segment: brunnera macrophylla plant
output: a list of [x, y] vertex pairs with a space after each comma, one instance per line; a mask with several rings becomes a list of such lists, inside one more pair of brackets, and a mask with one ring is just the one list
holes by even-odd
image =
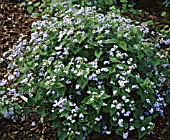
[[[95, 7], [81, 7], [79, 4], [70, 6], [57, 4], [52, 7], [54, 12], [53, 15], [43, 15], [42, 20], [32, 23], [32, 30], [31, 39], [27, 41], [24, 37], [19, 38], [19, 43], [8, 51], [4, 53], [1, 62], [8, 61], [9, 63], [6, 74], [0, 81], [0, 113], [6, 118], [10, 118], [15, 121], [21, 116], [28, 115], [32, 112], [36, 112], [47, 121], [51, 122], [52, 126], [56, 128], [59, 139], [63, 140], [66, 139], [89, 139], [89, 135], [96, 134], [110, 135], [114, 133], [121, 136], [126, 140], [131, 131], [137, 130], [140, 138], [152, 132], [154, 127], [153, 119], [159, 115], [163, 115], [163, 109], [166, 105], [165, 96], [160, 90], [162, 85], [168, 80], [167, 75], [169, 67], [168, 57], [168, 53], [160, 48], [160, 44], [166, 41], [162, 39], [159, 41], [159, 33], [152, 31], [150, 39], [145, 37], [150, 33], [149, 29], [142, 23], [132, 21], [121, 16], [120, 12], [115, 7], [111, 7], [109, 12], [105, 15], [97, 12]], [[22, 96], [26, 98], [25, 102], [18, 102], [17, 99]]]

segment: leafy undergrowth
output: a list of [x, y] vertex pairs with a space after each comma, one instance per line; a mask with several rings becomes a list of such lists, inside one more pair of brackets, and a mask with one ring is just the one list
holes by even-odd
[[[80, 139], [88, 137], [89, 133], [95, 136], [102, 134], [109, 135], [114, 132], [126, 139], [131, 130], [136, 129], [140, 138], [147, 134], [152, 132], [154, 125], [153, 120], [158, 114], [163, 115], [163, 109], [166, 105], [168, 91], [161, 91], [164, 84], [168, 82], [169, 70], [169, 59], [168, 52], [161, 48], [162, 45], [168, 45], [168, 38], [162, 36], [159, 32], [155, 31], [150, 32], [145, 23], [142, 23], [122, 17], [118, 9], [114, 7], [105, 15], [96, 11], [95, 7], [82, 7], [78, 5], [66, 5], [51, 4], [50, 9], [44, 12], [48, 14], [42, 16], [42, 20], [32, 23], [32, 32], [30, 40], [19, 39], [20, 43], [7, 52], [4, 52], [2, 61], [8, 61], [8, 72], [1, 81], [1, 93], [2, 101], [1, 112], [6, 118], [10, 118], [15, 121], [21, 116], [28, 115], [36, 111], [43, 118], [43, 123], [50, 122], [57, 129], [59, 139], [63, 139], [67, 137], [71, 139]], [[25, 102], [21, 102], [17, 101], [20, 96]]]

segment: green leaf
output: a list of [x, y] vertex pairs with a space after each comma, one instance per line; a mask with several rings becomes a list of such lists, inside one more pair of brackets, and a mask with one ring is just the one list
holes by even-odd
[[169, 25], [165, 25], [163, 28], [164, 29], [168, 29], [169, 27]]
[[58, 93], [60, 97], [64, 97], [66, 89], [65, 85], [64, 87], [58, 88], [55, 89], [57, 93]]
[[108, 77], [108, 73], [102, 72], [97, 76], [99, 80], [100, 79], [103, 79]]
[[108, 114], [110, 113], [110, 107], [112, 103], [112, 102], [113, 101], [109, 100], [106, 102], [107, 104], [108, 105], [103, 108], [102, 107], [102, 111]]
[[[143, 90], [139, 90], [138, 92], [137, 90], [137, 94], [139, 94], [143, 102], [145, 102], [148, 97], [148, 94], [143, 92]], [[142, 85], [140, 85], [143, 89], [145, 89], [145, 85], [143, 88]]]
[[46, 115], [45, 108], [42, 108], [38, 110], [38, 114], [42, 116], [40, 117], [45, 117]]
[[56, 33], [51, 31], [50, 33], [49, 31], [49, 36], [51, 41], [57, 38], [58, 37]]
[[[56, 120], [57, 116], [58, 118], [57, 114], [54, 113], [49, 116], [50, 120]], [[53, 124], [52, 125], [53, 127]], [[57, 124], [56, 123], [56, 125], [57, 125]], [[56, 127], [55, 126], [55, 128], [56, 128]]]
[[102, 34], [98, 36], [94, 39], [96, 40], [100, 40], [104, 38], [105, 38], [105, 34]]
[[53, 103], [56, 98], [57, 98], [56, 95], [51, 95], [50, 97], [49, 95], [48, 101], [51, 103]]
[[63, 111], [60, 116], [60, 118], [63, 117], [67, 116], [69, 113], [68, 111]]
[[40, 6], [42, 7], [40, 8], [46, 8], [47, 5], [44, 3], [43, 2]]
[[127, 43], [125, 41], [122, 41], [118, 42], [119, 48], [120, 46], [123, 50], [127, 51]]
[[110, 61], [115, 63], [120, 62], [117, 58], [111, 57], [109, 57]]
[[166, 101], [169, 102], [170, 102], [170, 93], [166, 94]]
[[31, 111], [30, 108], [27, 107], [23, 109], [24, 115], [28, 115]]
[[129, 67], [125, 64], [116, 64], [118, 65], [122, 67], [123, 67], [124, 70], [127, 70]]
[[113, 116], [115, 114], [116, 110], [115, 106], [114, 108], [110, 108], [110, 116]]
[[112, 117], [110, 120], [111, 127], [112, 126], [116, 127], [117, 123], [117, 122], [112, 120]]
[[109, 5], [113, 4], [113, 0], [105, 0], [105, 3]]
[[154, 58], [150, 58], [152, 59], [149, 61], [152, 65], [156, 66], [160, 64], [160, 59], [156, 57], [152, 57]]
[[23, 75], [19, 78], [17, 83], [14, 84], [14, 86], [18, 85], [26, 76], [26, 74]]
[[128, 123], [124, 122], [123, 125], [124, 128], [127, 129], [128, 129]]
[[123, 37], [124, 33], [123, 31], [118, 31], [117, 34], [117, 38], [121, 39]]
[[97, 133], [101, 133], [101, 124], [99, 122], [98, 124], [94, 126], [94, 131], [99, 132]]
[[128, 51], [133, 52], [131, 53], [136, 53], [137, 52], [136, 48], [132, 47], [128, 47]]
[[146, 52], [144, 53], [150, 56], [154, 56], [152, 55], [154, 54], [151, 48], [150, 47], [146, 47], [146, 49], [145, 47], [143, 51]]
[[32, 6], [28, 6], [27, 9], [27, 10], [30, 14], [33, 10], [33, 7]]
[[92, 103], [92, 106], [96, 111], [99, 115], [101, 109], [101, 105], [97, 104], [97, 105], [94, 103]]
[[91, 25], [93, 29], [97, 29], [99, 26], [99, 24], [93, 24], [95, 25]]
[[95, 50], [94, 55], [95, 53], [95, 56], [99, 59], [102, 54], [102, 51], [100, 50]]
[[81, 41], [84, 41], [88, 35], [88, 34], [83, 35], [83, 37], [79, 32], [76, 37], [77, 41], [79, 44], [83, 42]]
[[85, 87], [88, 83], [88, 79], [83, 77], [84, 76], [82, 76], [78, 79], [77, 84], [79, 84], [81, 89], [84, 89]]
[[103, 94], [101, 98], [102, 99], [106, 99], [110, 97], [110, 95], [104, 94]]
[[154, 119], [159, 116], [159, 113], [158, 112], [154, 112], [152, 115], [153, 119]]
[[144, 84], [138, 84], [144, 89], [146, 89], [146, 85]]
[[104, 2], [104, 0], [98, 0], [98, 1], [100, 4]]
[[25, 6], [25, 2], [23, 2], [20, 4], [20, 8], [21, 7]]
[[19, 60], [18, 65], [18, 66], [21, 70], [23, 63], [22, 61], [20, 62]]
[[71, 51], [75, 54], [77, 54], [79, 52], [81, 52], [79, 51], [83, 49], [80, 47], [73, 47], [75, 48]]
[[141, 126], [141, 122], [139, 120], [135, 120], [135, 122], [131, 123], [130, 124], [136, 128], [139, 129]]
[[102, 98], [98, 98], [96, 101], [98, 105], [99, 106], [103, 106], [103, 102]]
[[124, 128], [122, 127], [118, 127], [117, 132], [116, 130], [116, 134], [122, 136], [122, 134], [124, 130]]
[[130, 30], [133, 35], [137, 34], [138, 32], [138, 28], [136, 27], [132, 27], [131, 30]]
[[21, 67], [20, 72], [24, 74], [25, 73], [31, 68], [26, 64], [24, 64], [24, 68], [22, 68]]
[[109, 39], [105, 41], [103, 41], [103, 43], [108, 44], [113, 44], [118, 42], [118, 39], [114, 38], [110, 39]]
[[146, 118], [145, 118], [143, 122], [145, 126], [146, 124], [146, 126], [152, 121], [152, 117], [150, 116]]
[[125, 3], [128, 1], [126, 0], [120, 0], [120, 2]]
[[33, 6], [34, 8], [39, 6], [40, 4], [40, 2], [36, 2], [38, 3], [34, 3]]
[[87, 97], [83, 99], [81, 103], [83, 104], [87, 104], [88, 100], [89, 100], [90, 96], [87, 96]]
[[33, 18], [35, 18], [39, 16], [39, 13], [34, 13], [30, 16]]
[[139, 139], [140, 139], [148, 133], [145, 131], [141, 131], [139, 128], [137, 131], [139, 135]]
[[137, 67], [140, 72], [143, 71], [141, 72], [148, 73], [149, 72], [148, 69], [147, 63], [146, 63], [142, 61], [138, 61], [138, 67]]
[[66, 86], [59, 82], [57, 83], [56, 83], [55, 87], [57, 88], [61, 88]]
[[30, 1], [29, 0], [28, 5], [32, 5], [32, 3], [34, 2]]
[[154, 24], [153, 20], [149, 20], [144, 23], [148, 26], [150, 26], [154, 25]]
[[109, 75], [115, 72], [116, 70], [114, 66], [110, 67], [109, 68]]
[[52, 126], [55, 128], [58, 128], [60, 124], [61, 123], [56, 122], [52, 122]]
[[166, 71], [162, 71], [162, 74], [165, 76], [170, 77], [170, 70], [164, 70]]
[[58, 132], [57, 130], [58, 134], [59, 140], [66, 140], [67, 136], [67, 130], [63, 130], [63, 128], [58, 128]]
[[90, 44], [92, 46], [98, 46], [98, 43], [97, 42], [87, 41], [89, 45]]
[[150, 84], [150, 81], [148, 77], [144, 80], [144, 84], [146, 85]]
[[165, 17], [167, 14], [164, 10], [161, 14], [162, 17]]
[[137, 55], [140, 61], [143, 57], [144, 59], [144, 54], [142, 50], [139, 50], [138, 53], [138, 55]]
[[143, 112], [143, 110], [138, 108], [135, 108], [135, 112], [133, 114], [134, 118], [138, 120], [142, 114]]
[[149, 78], [153, 78], [153, 74], [150, 72], [147, 73]]
[[28, 98], [28, 106], [33, 106], [34, 102], [33, 98]]

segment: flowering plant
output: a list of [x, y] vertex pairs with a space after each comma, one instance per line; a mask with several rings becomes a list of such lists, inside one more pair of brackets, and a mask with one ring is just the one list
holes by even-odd
[[[112, 6], [109, 11], [105, 15], [96, 11], [96, 7], [82, 7], [79, 5], [70, 5], [64, 3], [62, 4], [53, 4], [49, 6], [53, 12], [50, 16], [49, 14], [42, 15], [42, 20], [32, 23], [32, 32], [30, 41], [23, 38], [24, 36], [19, 39], [18, 45], [14, 45], [12, 49], [4, 53], [1, 62], [5, 60], [9, 62], [7, 74], [0, 80], [0, 94], [1, 98], [0, 105], [0, 112], [4, 117], [13, 119], [15, 122], [18, 116], [27, 115], [31, 112], [36, 112], [47, 121], [50, 121], [57, 131], [59, 139], [84, 139], [88, 138], [90, 134], [98, 133], [99, 134], [108, 135], [114, 132], [126, 139], [130, 131], [137, 130], [140, 138], [147, 134], [151, 133], [154, 128], [153, 119], [159, 115], [163, 115], [163, 109], [166, 105], [164, 92], [160, 92], [162, 84], [166, 82], [169, 71], [168, 53], [160, 48], [160, 44], [167, 41], [163, 39], [159, 40], [159, 33], [152, 31], [151, 36], [157, 39], [147, 38], [150, 32], [144, 23], [141, 23], [122, 17], [119, 10]], [[24, 97], [25, 102], [21, 103], [17, 101], [17, 97]]]

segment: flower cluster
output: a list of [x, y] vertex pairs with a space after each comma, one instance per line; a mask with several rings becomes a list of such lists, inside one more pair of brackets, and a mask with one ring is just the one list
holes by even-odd
[[[164, 95], [159, 92], [162, 85], [167, 79], [166, 71], [162, 71], [163, 67], [169, 68], [168, 55], [164, 50], [160, 50], [160, 41], [148, 40], [144, 37], [151, 31], [144, 24], [122, 17], [119, 10], [112, 6], [106, 15], [97, 12], [95, 7], [82, 7], [79, 5], [72, 5], [72, 7], [66, 4], [60, 5], [55, 5], [51, 6], [54, 13], [51, 15], [43, 15], [42, 19], [32, 24], [31, 40], [25, 40], [23, 36], [18, 40], [18, 44], [8, 51], [4, 53], [2, 61], [5, 59], [9, 61], [8, 70], [6, 74], [0, 81], [0, 94], [1, 98], [0, 103], [1, 106], [6, 106], [6, 111], [2, 113], [6, 117], [15, 116], [14, 109], [10, 107], [14, 105], [19, 107], [20, 111], [27, 115], [31, 110], [26, 107], [31, 106], [33, 111], [37, 111], [42, 117], [47, 117], [52, 121], [52, 125], [57, 129], [59, 138], [84, 139], [91, 133], [94, 132], [110, 135], [114, 129], [116, 134], [121, 135], [125, 140], [128, 136], [129, 132], [136, 129], [141, 137], [149, 133], [153, 130], [154, 126], [152, 122], [152, 117], [163, 113], [163, 109], [166, 105]], [[22, 106], [13, 99], [22, 95], [28, 97], [28, 102]]]

